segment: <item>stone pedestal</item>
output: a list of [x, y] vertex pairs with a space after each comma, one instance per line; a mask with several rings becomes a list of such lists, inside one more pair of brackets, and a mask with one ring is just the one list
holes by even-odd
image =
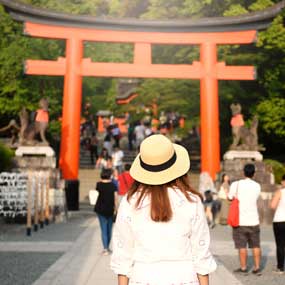
[[15, 153], [16, 155], [14, 160], [16, 163], [17, 167], [27, 169], [35, 169], [39, 170], [48, 169], [55, 169], [56, 167], [56, 159], [54, 150], [51, 147], [47, 146], [21, 146], [19, 147], [18, 147]]
[[[49, 146], [21, 146], [17, 148], [15, 153], [16, 155], [14, 159], [15, 169], [14, 167], [13, 172], [18, 173], [20, 172], [28, 175], [31, 187], [36, 187], [39, 192], [44, 190], [42, 177], [45, 175], [47, 183], [45, 187], [49, 187], [49, 214], [50, 212], [49, 220], [47, 223], [52, 221], [57, 222], [65, 220], [67, 216], [66, 209], [66, 198], [64, 184], [61, 179], [60, 170], [56, 166], [56, 159], [54, 150]], [[46, 199], [46, 194], [44, 194], [44, 199]]]
[[246, 151], [230, 150], [225, 153], [223, 157], [225, 161], [226, 160], [244, 159], [249, 160], [261, 161], [263, 160], [263, 156], [260, 152], [256, 151]]
[[18, 156], [39, 156], [54, 157], [55, 155], [55, 153], [53, 149], [49, 146], [19, 146], [16, 150], [15, 155]]
[[277, 185], [272, 184], [272, 173], [268, 169], [263, 161], [262, 162], [263, 157], [261, 153], [257, 151], [229, 151], [225, 153], [223, 162], [222, 163], [222, 173], [226, 173], [229, 177], [231, 182], [244, 178], [243, 169], [246, 164], [251, 163], [255, 165], [255, 173], [254, 180], [261, 184], [261, 193], [260, 197], [258, 201], [258, 207], [260, 218], [261, 223], [266, 224], [272, 224], [273, 212], [269, 207], [269, 205]]

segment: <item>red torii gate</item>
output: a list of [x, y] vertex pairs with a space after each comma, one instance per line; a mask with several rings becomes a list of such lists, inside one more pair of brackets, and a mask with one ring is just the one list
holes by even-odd
[[[82, 93], [82, 76], [107, 77], [159, 78], [195, 79], [200, 80], [201, 151], [201, 171], [207, 171], [214, 179], [220, 168], [219, 117], [218, 80], [255, 80], [255, 71], [253, 66], [226, 66], [224, 62], [217, 62], [217, 45], [230, 44], [249, 44], [255, 41], [257, 36], [257, 30], [266, 28], [274, 17], [285, 7], [285, 0], [266, 10], [236, 17], [218, 18], [206, 18], [194, 21], [168, 21], [164, 22], [119, 20], [99, 20], [89, 16], [79, 16], [57, 13], [8, 0], [0, 0], [14, 19], [25, 22], [24, 33], [30, 36], [66, 40], [66, 53], [65, 58], [60, 58], [56, 61], [42, 60], [27, 60], [25, 66], [25, 74], [36, 75], [64, 76], [64, 91], [62, 121], [60, 164], [64, 178], [68, 180], [78, 180], [80, 136], [80, 120]], [[118, 63], [92, 62], [90, 58], [83, 58], [83, 41], [129, 43], [134, 43], [134, 54], [133, 63]], [[151, 47], [154, 44], [200, 45], [200, 62], [194, 61], [192, 65], [186, 64], [177, 65], [169, 64], [152, 64]]]
[[[224, 33], [177, 33], [173, 34], [154, 32], [139, 32], [99, 30], [53, 26], [27, 22], [25, 26], [25, 32], [31, 36], [61, 39], [66, 39], [66, 57], [56, 61], [38, 60], [27, 60], [25, 72], [32, 75], [60, 75], [65, 77], [64, 87], [60, 165], [65, 179], [77, 179], [78, 175], [81, 103], [82, 76], [107, 77], [125, 77], [199, 79], [201, 83], [201, 143], [202, 170], [210, 173], [213, 178], [220, 169], [219, 122], [218, 80], [254, 80], [254, 67], [248, 66], [227, 66], [222, 62], [217, 62], [217, 44], [231, 44], [252, 43], [256, 37], [256, 31], [247, 31]], [[83, 58], [83, 40], [92, 41], [109, 42], [134, 43], [134, 63], [111, 63], [93, 62], [88, 58]], [[151, 64], [151, 44], [200, 44], [200, 62], [195, 62], [191, 65]]]

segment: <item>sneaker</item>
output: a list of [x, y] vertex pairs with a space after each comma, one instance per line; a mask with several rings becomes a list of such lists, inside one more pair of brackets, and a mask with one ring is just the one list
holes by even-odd
[[274, 270], [273, 269], [273, 273], [281, 275], [285, 273], [284, 270], [282, 270], [278, 268]]
[[259, 268], [257, 269], [252, 270], [252, 273], [258, 276], [261, 276], [262, 274], [260, 269]]
[[106, 249], [104, 249], [102, 253], [102, 255], [106, 256], [109, 255], [109, 251]]
[[239, 268], [233, 271], [235, 273], [248, 274], [248, 270], [246, 269]]

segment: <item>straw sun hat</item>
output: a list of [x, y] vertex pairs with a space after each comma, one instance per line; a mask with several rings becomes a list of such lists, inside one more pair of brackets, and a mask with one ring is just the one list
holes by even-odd
[[183, 147], [177, 144], [172, 143], [169, 139], [162, 135], [158, 134], [159, 135], [153, 135], [147, 138], [141, 143], [140, 148], [140, 152], [135, 159], [131, 167], [130, 171], [130, 175], [137, 181], [145, 184], [154, 185], [159, 185], [167, 183], [185, 174], [189, 171], [190, 167], [190, 159], [187, 150]]

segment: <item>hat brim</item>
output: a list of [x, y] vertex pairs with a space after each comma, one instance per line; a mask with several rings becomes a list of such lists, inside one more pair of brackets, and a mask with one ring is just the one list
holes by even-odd
[[180, 145], [176, 144], [173, 144], [176, 154], [177, 158], [174, 164], [170, 167], [165, 170], [158, 172], [154, 172], [148, 171], [143, 168], [140, 163], [140, 154], [137, 155], [131, 167], [130, 171], [130, 175], [137, 181], [145, 184], [152, 185], [161, 185], [169, 182], [187, 173], [190, 169], [190, 160], [189, 155], [186, 149]]

